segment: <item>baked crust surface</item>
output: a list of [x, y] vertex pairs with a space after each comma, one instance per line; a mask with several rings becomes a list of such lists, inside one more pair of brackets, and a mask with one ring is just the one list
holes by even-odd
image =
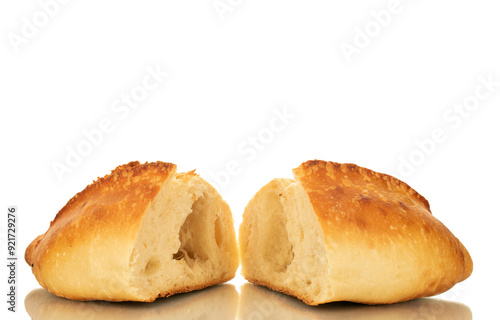
[[[333, 281], [342, 282], [344, 276], [359, 276], [359, 281], [353, 281], [365, 290], [372, 291], [370, 300], [359, 302], [372, 303], [393, 303], [442, 293], [470, 276], [472, 272], [472, 260], [467, 250], [445, 225], [432, 215], [428, 201], [405, 183], [392, 176], [376, 172], [356, 165], [315, 160], [306, 162], [293, 171], [295, 176], [306, 190], [322, 227], [327, 246], [335, 258], [334, 263]], [[379, 285], [385, 284], [399, 287], [394, 297], [379, 291], [388, 289]], [[384, 268], [373, 268], [383, 260]]]

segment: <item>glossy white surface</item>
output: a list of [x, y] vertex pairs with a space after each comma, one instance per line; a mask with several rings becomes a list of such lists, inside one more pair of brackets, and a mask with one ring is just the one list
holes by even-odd
[[53, 320], [66, 319], [83, 320], [92, 319], [99, 320], [109, 319], [134, 320], [179, 319], [218, 319], [222, 320], [271, 319], [305, 319], [400, 320], [416, 319], [423, 320], [472, 320], [471, 310], [464, 304], [431, 298], [419, 299], [413, 301], [391, 305], [371, 306], [349, 303], [333, 303], [317, 306], [309, 306], [294, 298], [251, 284], [246, 283], [241, 288], [240, 296], [233, 285], [226, 284], [195, 292], [188, 293], [160, 299], [152, 303], [134, 303], [84, 302], [72, 301], [57, 297], [42, 289], [33, 290], [26, 298], [25, 303], [26, 310], [33, 320]]

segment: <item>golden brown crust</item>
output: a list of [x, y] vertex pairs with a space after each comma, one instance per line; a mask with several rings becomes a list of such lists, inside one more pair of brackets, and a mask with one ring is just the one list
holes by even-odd
[[[84, 224], [88, 222], [92, 223], [97, 215], [103, 224], [116, 223], [115, 218], [111, 213], [119, 212], [118, 207], [125, 206], [129, 208], [127, 215], [121, 221], [125, 224], [130, 224], [130, 220], [141, 219], [145, 209], [150, 200], [156, 195], [165, 179], [175, 171], [176, 167], [173, 163], [157, 162], [140, 164], [137, 160], [117, 167], [109, 174], [96, 180], [72, 198], [68, 202], [57, 214], [46, 233], [37, 237], [27, 248], [25, 254], [25, 260], [31, 266], [37, 262], [37, 253], [36, 248], [42, 244], [46, 246], [61, 232], [66, 228], [70, 228]], [[93, 215], [93, 219], [88, 219]]]
[[31, 266], [29, 267], [33, 267], [33, 259], [35, 248], [37, 248], [38, 247], [40, 242], [43, 238], [45, 234], [43, 234], [38, 236], [30, 243], [25, 252], [25, 261]]
[[[127, 250], [132, 244], [146, 208], [159, 191], [165, 180], [176, 171], [176, 166], [170, 163], [158, 162], [141, 164], [135, 161], [118, 167], [109, 174], [95, 181], [73, 197], [58, 213], [45, 234], [38, 236], [26, 249], [25, 258], [41, 285], [58, 295], [63, 294], [56, 291], [50, 283], [58, 280], [57, 271], [53, 268], [62, 260], [57, 258], [60, 253], [68, 256], [82, 258], [78, 263], [91, 265], [97, 261], [90, 261], [79, 251], [81, 247], [97, 238], [110, 239], [106, 242], [116, 246], [107, 248], [111, 252], [115, 250]], [[71, 264], [73, 260], [66, 258], [66, 263]], [[67, 297], [75, 300], [79, 297]]]
[[[337, 188], [336, 192], [330, 192], [328, 195], [338, 199], [342, 198], [342, 186], [351, 187], [353, 186], [361, 191], [366, 191], [367, 195], [361, 192], [357, 193], [367, 196], [375, 196], [385, 202], [388, 198], [383, 195], [387, 195], [393, 198], [396, 194], [398, 198], [406, 200], [411, 199], [411, 202], [420, 204], [430, 212], [430, 207], [429, 203], [425, 198], [404, 182], [390, 175], [373, 171], [369, 169], [350, 163], [339, 163], [328, 161], [316, 160], [312, 160], [303, 163], [297, 168], [293, 170], [294, 174], [301, 179], [310, 179], [314, 184], [317, 189], [323, 188], [330, 191], [332, 184]], [[361, 201], [370, 201], [367, 199], [361, 199]]]
[[[391, 176], [383, 174], [352, 164], [344, 164], [315, 160], [306, 162], [294, 170], [294, 175], [306, 191], [322, 228], [327, 247], [343, 256], [335, 266], [339, 282], [343, 281], [342, 277], [358, 273], [365, 275], [367, 284], [379, 276], [378, 281], [392, 281], [388, 268], [398, 273], [398, 278], [405, 283], [403, 279], [408, 278], [407, 288], [401, 288], [401, 296], [393, 298], [380, 298], [383, 303], [397, 302], [444, 292], [457, 283], [469, 277], [472, 271], [472, 261], [469, 254], [457, 238], [438, 220], [432, 215], [427, 200], [403, 182]], [[383, 261], [379, 259], [387, 259], [392, 262], [383, 269], [375, 273], [369, 265]], [[356, 254], [364, 256], [363, 260], [353, 267], [350, 263], [342, 263], [346, 260], [356, 259]], [[412, 276], [400, 271], [403, 267], [407, 272], [416, 274]], [[373, 297], [373, 304], [378, 302]]]
[[[99, 203], [99, 199], [104, 202], [118, 202], [125, 197], [130, 197], [130, 191], [134, 189], [137, 193], [133, 200], [147, 200], [154, 197], [165, 179], [176, 169], [176, 165], [159, 161], [157, 162], [140, 164], [138, 161], [132, 161], [127, 164], [121, 165], [117, 167], [108, 174], [101, 178], [98, 177], [95, 181], [73, 197], [68, 202], [58, 213], [50, 225], [57, 223], [57, 221], [70, 215], [75, 216], [79, 205], [88, 206], [87, 198], [99, 198], [93, 202]], [[139, 193], [139, 188], [144, 190]], [[104, 196], [98, 196], [100, 192]], [[146, 193], [141, 192], [146, 191]]]

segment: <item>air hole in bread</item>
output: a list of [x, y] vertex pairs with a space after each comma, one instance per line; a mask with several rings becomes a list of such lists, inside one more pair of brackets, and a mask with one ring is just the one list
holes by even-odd
[[215, 237], [216, 243], [218, 247], [221, 247], [224, 235], [222, 229], [223, 227], [219, 217], [218, 216], [215, 222]]
[[182, 251], [178, 251], [177, 253], [173, 254], [173, 259], [176, 260], [181, 260], [184, 256], [184, 252]]
[[271, 269], [275, 272], [285, 272], [293, 260], [294, 257], [293, 248], [288, 237], [287, 226], [286, 228], [287, 220], [283, 206], [277, 193], [269, 193], [265, 201], [266, 202], [265, 206], [269, 211], [262, 218], [268, 220], [260, 225], [263, 226], [262, 235], [263, 244], [262, 251], [264, 260], [269, 262]]
[[144, 271], [147, 276], [150, 276], [158, 272], [160, 267], [160, 258], [157, 256], [152, 256], [148, 261], [144, 270]]
[[189, 266], [192, 267], [195, 261], [201, 262], [205, 262], [208, 258], [207, 254], [204, 251], [204, 239], [207, 238], [203, 235], [208, 231], [204, 224], [204, 219], [202, 219], [203, 211], [206, 206], [206, 198], [202, 196], [194, 202], [191, 208], [192, 212], [189, 214], [181, 228], [179, 235], [179, 239], [181, 243], [179, 250], [173, 255], [173, 259], [179, 260], [184, 259]]

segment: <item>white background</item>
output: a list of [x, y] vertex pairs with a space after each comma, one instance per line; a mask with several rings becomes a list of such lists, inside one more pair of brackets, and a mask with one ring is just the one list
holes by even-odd
[[[500, 85], [479, 88], [484, 81], [500, 82], [500, 6], [497, 1], [408, 1], [343, 1], [272, 1], [253, 0], [229, 1], [230, 11], [218, 12], [212, 1], [67, 1], [46, 20], [39, 1], [3, 1], [0, 5], [1, 210], [6, 213], [8, 205], [19, 206], [18, 271], [18, 313], [8, 319], [26, 319], [23, 298], [39, 285], [22, 258], [29, 242], [45, 231], [59, 209], [77, 192], [118, 165], [134, 160], [174, 162], [180, 171], [196, 169], [200, 175], [215, 184], [228, 164], [237, 167], [218, 189], [232, 209], [236, 225], [240, 222], [244, 206], [257, 190], [274, 177], [291, 177], [291, 169], [310, 159], [351, 162], [401, 178], [429, 200], [433, 212], [468, 248], [475, 264], [471, 278], [456, 286], [445, 298], [467, 304], [476, 319], [489, 319], [496, 314], [499, 263], [498, 252], [499, 143]], [[168, 71], [169, 75], [127, 114], [112, 103], [139, 90], [148, 68]], [[95, 130], [104, 118], [112, 122], [113, 129], [89, 147], [83, 132]], [[59, 178], [53, 167], [56, 162], [65, 166], [68, 152], [79, 148], [87, 153]], [[6, 257], [6, 218], [1, 219], [1, 256]], [[384, 27], [371, 13], [389, 9], [398, 12], [384, 17]], [[274, 122], [276, 112], [287, 112], [294, 116], [284, 122]], [[414, 171], [402, 168], [403, 158], [413, 161]], [[354, 53], [346, 55], [341, 48], [358, 44]], [[2, 267], [2, 295], [6, 290], [6, 268]], [[460, 113], [451, 107], [466, 103], [470, 108]], [[437, 142], [429, 143], [435, 129], [442, 133]], [[35, 19], [39, 26], [35, 31], [26, 26]], [[6, 314], [6, 303], [0, 303], [1, 314]], [[238, 278], [232, 282], [237, 286], [245, 281]], [[255, 136], [259, 147], [250, 146]], [[424, 155], [417, 142], [427, 148]]]

